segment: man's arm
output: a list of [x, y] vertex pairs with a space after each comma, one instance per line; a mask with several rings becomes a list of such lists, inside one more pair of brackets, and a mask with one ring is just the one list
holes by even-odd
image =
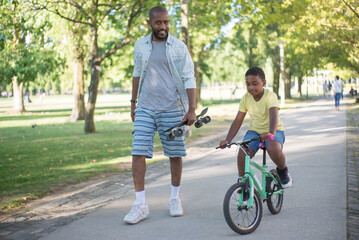
[[[132, 84], [132, 95], [131, 100], [134, 100], [137, 101], [137, 97], [139, 84], [140, 77], [133, 77]], [[136, 102], [133, 102], [131, 101], [131, 118], [134, 123], [135, 115], [134, 111], [136, 107]]]
[[194, 88], [190, 88], [186, 89], [186, 90], [189, 102], [189, 109], [185, 116], [184, 117], [182, 121], [184, 121], [188, 120], [187, 125], [191, 125], [196, 121], [195, 104], [195, 99], [196, 89]]

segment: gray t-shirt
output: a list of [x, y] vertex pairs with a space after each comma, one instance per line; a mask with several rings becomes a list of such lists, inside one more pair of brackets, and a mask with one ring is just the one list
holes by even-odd
[[166, 41], [160, 42], [156, 42], [152, 41], [152, 51], [148, 63], [146, 73], [144, 77], [143, 82], [139, 96], [138, 102], [138, 106], [140, 106], [147, 109], [159, 111], [168, 110], [172, 109], [176, 107], [180, 104], [179, 100], [179, 96], [175, 85], [175, 81], [171, 74], [166, 54]]

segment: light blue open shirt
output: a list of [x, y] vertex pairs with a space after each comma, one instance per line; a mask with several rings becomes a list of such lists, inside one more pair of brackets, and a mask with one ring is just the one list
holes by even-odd
[[[168, 34], [166, 45], [166, 54], [171, 74], [175, 80], [176, 89], [179, 94], [184, 110], [188, 113], [188, 98], [187, 94], [186, 89], [192, 89], [196, 88], [196, 80], [194, 76], [194, 65], [186, 45], [181, 41], [175, 38]], [[138, 92], [138, 97], [141, 93], [141, 89], [143, 80], [147, 69], [147, 65], [152, 49], [152, 34], [147, 36], [140, 39], [135, 43], [134, 50], [134, 68], [133, 77], [140, 77], [139, 87]]]

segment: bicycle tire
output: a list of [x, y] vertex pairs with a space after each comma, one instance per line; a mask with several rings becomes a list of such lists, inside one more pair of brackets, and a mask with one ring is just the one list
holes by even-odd
[[[281, 194], [272, 195], [270, 194], [274, 191], [280, 190], [279, 189], [280, 186], [275, 184], [272, 178], [268, 177], [267, 178], [267, 184], [266, 182], [267, 190], [266, 188], [267, 194], [267, 206], [269, 210], [272, 214], [278, 214], [281, 210], [283, 202], [283, 193]], [[270, 172], [276, 179], [279, 183], [280, 181], [280, 180], [276, 170], [272, 169]]]
[[236, 183], [229, 188], [225, 196], [223, 204], [223, 211], [225, 219], [230, 228], [235, 232], [243, 235], [251, 233], [256, 230], [260, 223], [262, 217], [263, 211], [262, 201], [261, 200], [259, 194], [255, 188], [253, 197], [254, 203], [252, 208], [242, 207], [238, 207], [239, 194], [243, 194], [242, 192], [245, 186], [245, 183]]

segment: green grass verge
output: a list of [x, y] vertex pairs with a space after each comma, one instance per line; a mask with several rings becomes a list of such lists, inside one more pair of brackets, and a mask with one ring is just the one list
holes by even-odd
[[[111, 173], [118, 173], [122, 171], [121, 164], [131, 162], [131, 149], [133, 124], [130, 120], [128, 104], [115, 96], [100, 97], [97, 105], [95, 118], [96, 134], [84, 134], [84, 122], [69, 123], [65, 120], [71, 113], [71, 105], [70, 96], [48, 96], [46, 104], [34, 98], [32, 104], [26, 104], [27, 112], [20, 115], [13, 115], [6, 112], [11, 109], [11, 102], [7, 99], [0, 99], [1, 106], [0, 113], [0, 210], [10, 209], [21, 206], [25, 201], [38, 198], [50, 192], [59, 187], [84, 181], [95, 176], [105, 176]], [[192, 141], [212, 132], [217, 128], [223, 126], [224, 118], [199, 129], [192, 128], [193, 136], [186, 141]], [[163, 151], [157, 133], [154, 146], [154, 151]], [[124, 99], [128, 100], [129, 96], [125, 95]], [[63, 103], [57, 105], [58, 101]], [[33, 123], [37, 126], [32, 127]]]

